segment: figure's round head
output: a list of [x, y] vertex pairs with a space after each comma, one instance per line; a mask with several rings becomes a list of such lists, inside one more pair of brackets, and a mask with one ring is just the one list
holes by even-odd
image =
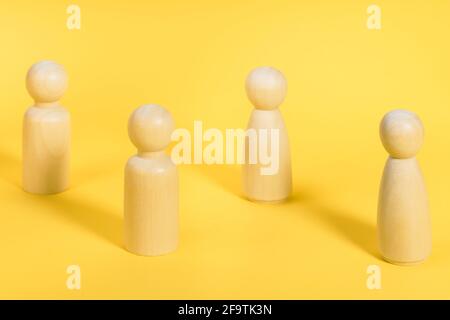
[[283, 74], [274, 68], [270, 67], [260, 67], [251, 71], [246, 80], [246, 90], [248, 98], [257, 109], [266, 110], [271, 110], [276, 108], [282, 103], [285, 98], [287, 89], [287, 83]]
[[34, 100], [39, 103], [46, 103], [57, 102], [62, 97], [66, 90], [68, 85], [68, 78], [64, 68], [60, 65], [52, 61], [40, 61], [42, 62], [35, 63], [29, 70], [26, 77], [26, 86], [29, 93]]
[[395, 110], [386, 114], [383, 118], [380, 125], [380, 135], [382, 143], [389, 154], [394, 158], [404, 159], [414, 157], [420, 149], [422, 145], [424, 137], [424, 129], [421, 121], [415, 113], [405, 110]]
[[174, 129], [174, 122], [170, 113], [162, 107], [158, 105], [150, 104], [152, 105], [144, 105], [136, 109], [131, 115], [129, 119], [128, 126], [129, 137], [140, 153], [141, 152], [155, 152], [164, 150], [170, 143], [171, 139], [171, 135]]

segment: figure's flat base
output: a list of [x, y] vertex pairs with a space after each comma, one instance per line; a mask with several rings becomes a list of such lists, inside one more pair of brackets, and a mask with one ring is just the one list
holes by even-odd
[[283, 198], [281, 199], [271, 200], [267, 200], [255, 199], [247, 197], [246, 198], [246, 199], [252, 202], [266, 204], [276, 204], [286, 202], [288, 199], [288, 197]]
[[385, 257], [382, 258], [389, 263], [400, 266], [415, 266], [420, 264], [424, 262], [426, 259], [419, 260], [417, 261], [405, 262], [395, 261]]
[[133, 254], [137, 256], [146, 257], [157, 257], [169, 255], [177, 251], [177, 247], [166, 251], [162, 251], [157, 253], [151, 253], [153, 254], [145, 253], [140, 251], [134, 250], [126, 246], [124, 246], [124, 249], [128, 252]]
[[55, 195], [63, 193], [69, 190], [70, 188], [71, 187], [66, 187], [62, 189], [53, 191], [42, 191], [30, 190], [24, 187], [22, 187], [22, 190], [27, 193], [29, 194], [36, 195], [43, 195], [41, 196], [50, 195]]

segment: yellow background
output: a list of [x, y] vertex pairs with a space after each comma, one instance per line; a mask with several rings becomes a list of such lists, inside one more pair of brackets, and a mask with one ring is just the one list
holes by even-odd
[[[375, 1], [382, 8], [382, 31], [367, 30], [367, 8], [372, 1], [229, 1], [75, 1], [81, 7], [81, 30], [66, 29], [68, 1], [18, 1], [0, 4], [0, 298], [251, 298], [258, 299], [343, 298], [450, 298], [450, 88], [449, 1]], [[194, 120], [203, 120], [205, 129], [215, 127], [220, 129], [245, 127], [252, 108], [245, 95], [244, 80], [251, 68], [268, 64], [283, 71], [289, 83], [288, 97], [281, 108], [289, 131], [293, 165], [294, 194], [287, 203], [276, 205], [255, 204], [242, 199], [239, 166], [180, 166], [181, 243], [176, 254], [153, 258], [138, 257], [125, 251], [122, 244], [123, 166], [135, 150], [127, 136], [127, 119], [132, 110], [144, 103], [160, 103], [172, 112], [178, 127], [192, 128]], [[376, 246], [376, 211], [379, 180], [387, 155], [378, 138], [378, 123], [385, 112], [398, 107], [411, 109], [420, 115], [426, 128], [426, 140], [419, 156], [429, 192], [433, 225], [433, 254], [427, 262], [417, 267], [397, 267], [381, 261]], [[21, 191], [21, 120], [26, 108], [32, 104], [24, 86], [24, 77], [31, 64], [42, 59], [52, 59], [66, 66], [71, 84], [61, 103], [71, 111], [73, 124], [72, 189], [62, 194], [54, 196], [34, 196]], [[66, 267], [72, 263], [81, 266], [82, 288], [78, 292], [66, 289]], [[382, 290], [366, 289], [367, 268], [371, 263], [382, 267]]]

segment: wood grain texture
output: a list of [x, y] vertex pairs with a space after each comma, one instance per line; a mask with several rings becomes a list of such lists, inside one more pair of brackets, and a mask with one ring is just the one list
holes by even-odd
[[24, 116], [23, 125], [23, 187], [25, 191], [37, 194], [51, 194], [64, 191], [69, 187], [70, 179], [70, 144], [71, 134], [70, 115], [68, 111], [58, 104], [67, 87], [67, 76], [62, 66], [50, 61], [42, 61], [33, 65], [28, 72], [26, 83], [28, 91], [35, 101], [34, 105], [28, 109]]
[[167, 254], [175, 250], [178, 245], [179, 222], [178, 211], [178, 173], [177, 168], [170, 158], [164, 151], [170, 141], [170, 136], [174, 126], [170, 113], [160, 106], [154, 105], [145, 105], [135, 110], [129, 121], [129, 136], [138, 149], [138, 154], [130, 158], [125, 167], [124, 200], [124, 225], [125, 247], [131, 252], [139, 255], [152, 256]]
[[23, 130], [23, 187], [28, 192], [38, 194], [51, 194], [65, 191], [69, 186], [70, 156], [70, 114], [63, 108], [58, 106], [41, 108], [39, 107], [31, 107], [26, 113], [24, 117]]
[[[261, 138], [265, 139], [261, 129], [266, 130], [267, 143], [268, 147], [277, 144], [278, 148], [269, 147], [270, 152], [274, 155], [278, 157], [278, 169], [275, 173], [268, 175], [263, 175], [261, 169], [268, 166], [258, 157], [257, 163], [250, 163], [250, 154], [259, 154], [260, 143], [251, 145], [247, 136], [245, 146], [246, 162], [243, 166], [243, 187], [245, 196], [250, 200], [254, 201], [269, 202], [277, 202], [285, 200], [291, 194], [292, 190], [291, 156], [288, 135], [282, 115], [278, 107], [284, 100], [287, 89], [287, 84], [283, 74], [279, 71], [271, 67], [260, 67], [253, 70], [247, 78], [246, 83], [247, 96], [255, 108], [252, 112], [247, 127], [247, 131], [254, 129], [258, 135], [258, 142]], [[271, 130], [276, 130], [278, 133], [278, 141], [274, 141], [271, 137]]]
[[[259, 110], [255, 109], [252, 113], [249, 121], [248, 128], [259, 130], [260, 129], [274, 129], [278, 130], [279, 143], [278, 154], [278, 173], [271, 175], [262, 175], [261, 169], [268, 166], [259, 162], [255, 164], [246, 163], [243, 167], [243, 177], [244, 191], [247, 198], [254, 201], [269, 202], [276, 202], [284, 200], [290, 195], [292, 190], [291, 165], [291, 160], [288, 136], [281, 112], [277, 109], [273, 110]], [[246, 137], [245, 151], [246, 159], [249, 159], [251, 145]], [[271, 145], [272, 142], [269, 134], [268, 139], [268, 145]]]
[[389, 262], [400, 265], [413, 265], [423, 261], [431, 254], [431, 227], [427, 193], [424, 180], [417, 160], [415, 156], [421, 146], [423, 139], [423, 128], [419, 118], [414, 114], [405, 110], [395, 110], [385, 116], [380, 127], [380, 132], [383, 144], [390, 154], [385, 166], [380, 187], [378, 209], [378, 238], [380, 250], [384, 258]]

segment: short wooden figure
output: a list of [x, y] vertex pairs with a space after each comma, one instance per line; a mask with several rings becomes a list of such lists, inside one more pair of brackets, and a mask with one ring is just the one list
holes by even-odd
[[[284, 101], [287, 89], [287, 84], [284, 75], [279, 71], [271, 67], [260, 67], [253, 70], [247, 78], [246, 83], [247, 96], [255, 108], [251, 114], [247, 129], [247, 137], [245, 147], [245, 163], [243, 167], [243, 177], [244, 193], [247, 198], [253, 201], [270, 202], [278, 202], [284, 200], [290, 195], [292, 187], [290, 149], [287, 130], [281, 113], [278, 107]], [[272, 158], [277, 161], [276, 171], [264, 173], [264, 168], [268, 165], [262, 163], [260, 156], [264, 145], [269, 146]], [[258, 144], [250, 142], [252, 129], [258, 136]], [[273, 139], [272, 133], [276, 133], [277, 138]], [[252, 161], [252, 154], [257, 161]], [[261, 144], [265, 138], [267, 143]]]
[[174, 122], [170, 113], [162, 107], [157, 105], [144, 105], [135, 110], [129, 119], [128, 128], [129, 137], [138, 150], [137, 154], [128, 160], [125, 170], [125, 198], [124, 204], [125, 246], [129, 251], [138, 255], [153, 256], [166, 254], [175, 250], [178, 243], [178, 175], [177, 168], [165, 151], [171, 140], [171, 134], [174, 129]]
[[424, 136], [423, 124], [416, 114], [405, 110], [394, 110], [385, 115], [380, 126], [380, 134], [383, 145], [390, 155], [385, 166], [379, 194], [378, 213], [378, 240], [382, 256], [389, 262], [400, 265], [412, 265], [424, 261], [429, 255], [431, 251], [431, 228], [427, 195], [424, 180], [416, 156], [423, 142]]
[[67, 89], [68, 83], [68, 78], [63, 66], [51, 61], [42, 61], [35, 64], [29, 69], [26, 79], [26, 86], [29, 93], [34, 100], [34, 105], [28, 108], [24, 116], [23, 125], [23, 187], [25, 191], [36, 194], [50, 194], [62, 192], [69, 187], [70, 134], [70, 113], [60, 105], [59, 101]]

